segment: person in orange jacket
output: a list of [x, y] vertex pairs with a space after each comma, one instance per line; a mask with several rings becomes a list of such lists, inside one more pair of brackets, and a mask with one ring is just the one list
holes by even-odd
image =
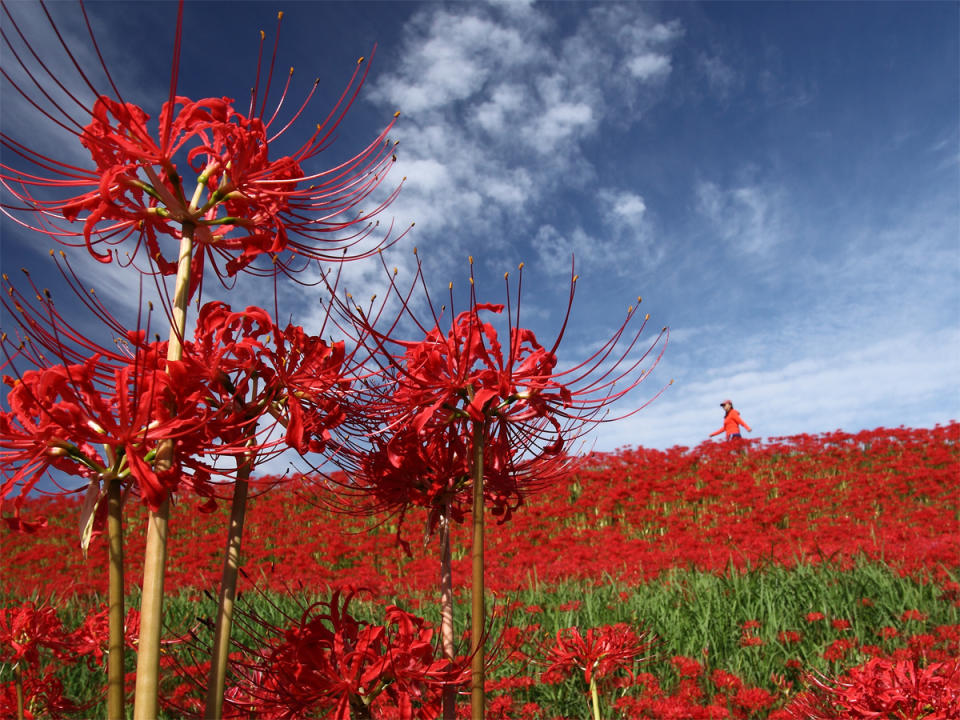
[[738, 411], [733, 408], [732, 402], [728, 399], [723, 401], [721, 405], [725, 410], [725, 416], [722, 428], [710, 434], [710, 438], [725, 432], [727, 441], [736, 438], [742, 438], [740, 431], [740, 426], [742, 426], [748, 431], [752, 431], [749, 426], [741, 417]]

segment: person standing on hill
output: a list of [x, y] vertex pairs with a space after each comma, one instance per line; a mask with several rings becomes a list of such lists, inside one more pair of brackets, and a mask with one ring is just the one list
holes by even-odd
[[727, 441], [734, 439], [741, 439], [740, 425], [748, 431], [752, 431], [749, 426], [741, 417], [738, 411], [733, 408], [732, 402], [728, 399], [723, 401], [721, 404], [725, 411], [725, 416], [722, 428], [710, 434], [710, 438], [725, 432]]

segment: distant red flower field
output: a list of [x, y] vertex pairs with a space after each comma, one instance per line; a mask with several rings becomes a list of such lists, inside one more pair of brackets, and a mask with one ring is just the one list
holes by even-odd
[[[960, 422], [928, 429], [891, 429], [782, 438], [762, 442], [716, 443], [664, 451], [630, 448], [584, 456], [567, 478], [525, 498], [508, 523], [488, 528], [488, 586], [498, 599], [494, 613], [502, 667], [488, 682], [490, 717], [552, 720], [583, 715], [577, 707], [588, 685], [619, 718], [857, 718], [884, 711], [891, 717], [951, 719], [960, 709], [960, 493]], [[375, 607], [393, 603], [430, 614], [437, 593], [438, 567], [426, 509], [386, 518], [334, 511], [314, 478], [261, 478], [248, 515], [248, 540], [244, 545], [245, 586], [275, 597], [324, 595], [346, 586], [362, 588]], [[709, 647], [693, 650], [660, 645], [665, 626], [655, 627], [649, 606], [632, 620], [616, 609], [617, 600], [636, 605], [639, 592], [653, 581], [669, 599], [675, 571], [697, 571], [730, 583], [721, 595], [754, 593], [757, 586], [736, 585], [738, 573], [805, 572], [828, 566], [827, 584], [865, 567], [883, 568], [928, 589], [920, 606], [887, 589], [885, 599], [852, 590], [833, 608], [792, 597], [784, 607], [765, 607], [741, 598], [711, 622]], [[22, 507], [23, 520], [41, 525], [31, 535], [0, 529], [7, 611], [11, 618], [47, 617], [28, 598], [69, 597], [72, 608], [99, 607], [106, 592], [106, 552], [102, 538], [94, 540], [85, 559], [79, 548], [79, 500], [36, 498]], [[203, 613], [203, 592], [216, 587], [227, 503], [211, 509], [198, 498], [195, 508], [182, 508], [172, 516], [168, 583], [192, 612]], [[134, 590], [141, 574], [143, 508], [128, 507], [128, 590]], [[454, 529], [454, 587], [463, 588], [469, 575], [468, 525]], [[171, 678], [165, 702], [174, 716], [196, 707], [193, 683]], [[84, 712], [59, 685], [44, 707], [62, 707], [64, 718]], [[64, 635], [73, 653], [87, 653], [86, 623]], [[692, 618], [700, 609], [690, 587], [676, 587]], [[372, 706], [375, 717], [399, 717], [386, 696]], [[590, 654], [602, 641], [618, 648], [629, 638], [620, 655]], [[429, 644], [430, 631], [408, 623]], [[176, 677], [197, 673], [185, 665]], [[535, 604], [518, 601], [527, 592]]]
[[[502, 592], [526, 587], [533, 579], [548, 586], [565, 580], [609, 577], [626, 584], [643, 582], [674, 566], [716, 572], [738, 567], [878, 559], [906, 574], [960, 567], [960, 423], [928, 429], [881, 429], [853, 434], [838, 432], [732, 445], [720, 443], [666, 450], [630, 449], [587, 455], [567, 482], [558, 482], [525, 501], [507, 525], [490, 527], [487, 552], [491, 590]], [[311, 486], [295, 478], [253, 500], [243, 569], [263, 587], [281, 588], [301, 583], [313, 589], [350, 583], [390, 597], [413, 597], [432, 592], [438, 579], [434, 553], [424, 550], [425, 515], [411, 511], [401, 518], [359, 517], [332, 511]], [[31, 535], [0, 533], [0, 554], [4, 559], [8, 595], [106, 593], [105, 543], [95, 541], [85, 559], [79, 549], [78, 505], [70, 500], [35, 498], [22, 508], [25, 519], [46, 518], [46, 525]], [[223, 543], [221, 509], [212, 513], [176, 512], [171, 527], [169, 587], [173, 590], [214, 584]], [[130, 559], [143, 557], [137, 544], [144, 515], [132, 513], [127, 525]], [[468, 558], [454, 556], [454, 573], [464, 578], [469, 572]], [[457, 527], [454, 547], [466, 547], [465, 527]], [[128, 584], [139, 582], [140, 567], [128, 568]], [[278, 478], [264, 478], [264, 487]]]

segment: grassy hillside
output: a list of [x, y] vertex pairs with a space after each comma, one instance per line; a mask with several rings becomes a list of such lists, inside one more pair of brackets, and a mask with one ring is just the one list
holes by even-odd
[[[596, 683], [604, 717], [784, 717], [812, 672], [834, 675], [877, 658], [937, 669], [938, 662], [960, 662], [960, 424], [928, 430], [884, 429], [854, 435], [835, 433], [740, 445], [713, 444], [662, 451], [628, 449], [585, 457], [576, 473], [517, 504], [509, 518], [488, 528], [487, 574], [494, 617], [490, 640], [501, 648], [491, 675], [492, 716], [511, 718], [581, 718], [591, 712], [584, 670], [558, 662], [558, 633], [566, 648], [576, 634], [612, 632], [640, 637], [644, 652], [621, 663]], [[425, 629], [437, 621], [438, 551], [422, 512], [399, 517], [357, 516], [331, 510], [329, 492], [310, 478], [266, 479], [248, 517], [244, 548], [245, 595], [239, 643], [248, 648], [263, 648], [312, 616], [304, 610], [340, 586], [363, 588], [347, 609], [363, 623], [387, 628], [386, 609], [392, 603], [425, 618]], [[67, 633], [96, 615], [105, 594], [105, 550], [96, 540], [86, 559], [77, 547], [77, 502], [62, 499], [32, 501], [23, 514], [47, 524], [31, 536], [0, 532], [7, 613], [53, 600]], [[166, 697], [174, 717], [194, 707], [198, 691], [184, 678], [200, 675], [194, 660], [210, 640], [205, 622], [216, 606], [205, 593], [215, 590], [224, 538], [225, 502], [210, 513], [184, 501], [171, 513], [168, 630], [183, 642], [170, 646]], [[81, 704], [71, 715], [82, 717], [98, 699], [104, 675], [98, 660], [79, 662], [46, 674], [64, 680], [63, 696]], [[458, 629], [467, 629], [468, 533], [459, 525], [453, 537]], [[143, 514], [131, 505], [127, 517], [127, 579], [135, 608]], [[397, 716], [386, 689], [371, 706], [380, 718]], [[239, 655], [234, 677], [241, 697], [245, 663], [263, 662], [249, 653]], [[9, 662], [0, 671], [7, 698], [12, 686]], [[326, 706], [319, 702], [308, 712], [323, 718]]]

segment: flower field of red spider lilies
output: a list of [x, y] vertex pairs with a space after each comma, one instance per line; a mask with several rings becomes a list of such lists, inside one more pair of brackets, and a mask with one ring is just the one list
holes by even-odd
[[[489, 526], [486, 554], [492, 608], [487, 715], [508, 718], [648, 717], [653, 718], [960, 718], [960, 423], [928, 429], [882, 429], [854, 434], [840, 432], [734, 445], [719, 443], [661, 451], [638, 448], [588, 455], [569, 477], [525, 498], [506, 524]], [[310, 680], [279, 671], [271, 677], [239, 658], [254, 642], [272, 648], [275, 669], [285, 662], [302, 665], [304, 648], [360, 647], [427, 677], [436, 648], [438, 565], [424, 510], [386, 519], [334, 511], [316, 485], [292, 478], [251, 499], [244, 552], [240, 625], [227, 702], [237, 717], [433, 717], [439, 706], [428, 690], [414, 698], [397, 670], [391, 686], [380, 669], [370, 704], [358, 709], [342, 697], [307, 697]], [[93, 627], [103, 623], [106, 553], [102, 537], [94, 540], [85, 558], [78, 546], [77, 506], [63, 497], [27, 501], [23, 517], [44, 522], [32, 535], [0, 531], [5, 606], [0, 617], [2, 717], [15, 717], [11, 661], [23, 657], [24, 689], [35, 688], [33, 716], [85, 717], [103, 684], [103, 651]], [[171, 526], [168, 583], [175, 596], [167, 612], [163, 704], [171, 718], [201, 708], [203, 670], [191, 658], [202, 655], [222, 551], [224, 510], [180, 507]], [[453, 582], [460, 608], [469, 576], [469, 525], [453, 526]], [[135, 602], [143, 516], [128, 521], [128, 593]], [[258, 689], [269, 686], [287, 705], [269, 705]], [[36, 642], [13, 641], [18, 627]]]

